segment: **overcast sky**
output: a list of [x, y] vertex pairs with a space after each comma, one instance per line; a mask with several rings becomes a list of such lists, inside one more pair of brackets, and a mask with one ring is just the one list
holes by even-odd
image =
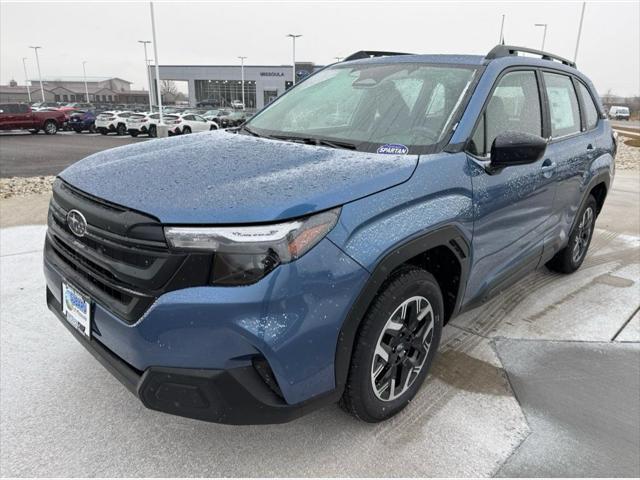
[[[248, 56], [247, 64], [291, 64], [291, 41], [284, 36], [290, 32], [304, 35], [297, 42], [297, 60], [325, 64], [361, 49], [435, 53], [485, 54], [498, 42], [501, 14], [506, 14], [505, 37], [508, 44], [540, 48], [543, 31], [533, 23], [548, 23], [545, 50], [567, 57], [573, 57], [582, 2], [472, 2], [385, 2], [369, 3], [347, 2], [234, 2], [225, 3], [155, 2], [160, 64], [236, 64], [238, 55]], [[30, 78], [37, 78], [34, 54], [28, 45], [41, 45], [40, 60], [43, 76], [82, 75], [82, 61], [87, 60], [87, 75], [120, 77], [134, 82], [133, 88], [146, 88], [143, 51], [137, 40], [152, 38], [148, 2], [76, 2], [17, 3], [1, 1], [0, 6], [0, 83], [5, 84], [12, 78], [24, 85], [22, 57], [27, 57]], [[587, 2], [578, 67], [591, 78], [601, 93], [610, 91], [623, 95], [640, 95], [640, 2]]]

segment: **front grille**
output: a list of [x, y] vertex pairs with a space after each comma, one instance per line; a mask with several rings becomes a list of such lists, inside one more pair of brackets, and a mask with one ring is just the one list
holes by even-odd
[[[207, 284], [212, 263], [211, 254], [189, 254], [171, 251], [165, 242], [162, 225], [157, 219], [101, 200], [86, 194], [57, 179], [53, 187], [53, 196], [50, 204], [45, 254], [48, 261], [58, 268], [67, 280], [120, 318], [129, 323], [137, 321], [157, 298], [165, 292], [182, 288]], [[77, 237], [71, 232], [65, 220], [70, 209], [79, 210], [87, 220], [87, 230], [85, 236]]]

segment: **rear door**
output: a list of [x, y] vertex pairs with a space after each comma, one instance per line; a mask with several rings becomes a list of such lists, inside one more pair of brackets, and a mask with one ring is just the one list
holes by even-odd
[[467, 150], [472, 171], [474, 218], [473, 251], [472, 266], [466, 292], [466, 303], [483, 300], [511, 284], [537, 266], [542, 254], [545, 234], [549, 226], [556, 185], [553, 179], [553, 171], [547, 170], [551, 162], [546, 156], [531, 164], [509, 167], [490, 173], [482, 166], [490, 161], [490, 151], [493, 141], [498, 134], [508, 131], [522, 132], [544, 137], [543, 107], [539, 73], [533, 68], [519, 67], [502, 73], [496, 82], [477, 124]]
[[545, 251], [543, 261], [550, 259], [566, 242], [571, 226], [579, 208], [583, 197], [582, 186], [590, 164], [596, 158], [598, 143], [598, 113], [587, 89], [585, 93], [589, 98], [579, 99], [581, 82], [566, 73], [548, 70], [543, 72], [544, 90], [548, 105], [550, 132], [550, 140], [547, 150], [547, 156], [552, 160], [556, 170], [554, 177], [557, 185], [557, 194], [554, 202], [552, 227], [545, 242]]

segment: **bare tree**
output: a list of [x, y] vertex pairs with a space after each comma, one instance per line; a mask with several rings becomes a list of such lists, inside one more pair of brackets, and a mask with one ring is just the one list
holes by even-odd
[[161, 83], [161, 89], [162, 95], [169, 95], [176, 96], [179, 92], [177, 87], [174, 81], [172, 80], [162, 80]]

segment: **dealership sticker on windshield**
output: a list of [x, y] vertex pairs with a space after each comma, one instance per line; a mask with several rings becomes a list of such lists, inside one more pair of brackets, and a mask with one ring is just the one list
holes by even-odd
[[404, 145], [400, 144], [384, 144], [377, 148], [376, 153], [381, 154], [386, 154], [403, 155], [408, 153], [408, 147]]

